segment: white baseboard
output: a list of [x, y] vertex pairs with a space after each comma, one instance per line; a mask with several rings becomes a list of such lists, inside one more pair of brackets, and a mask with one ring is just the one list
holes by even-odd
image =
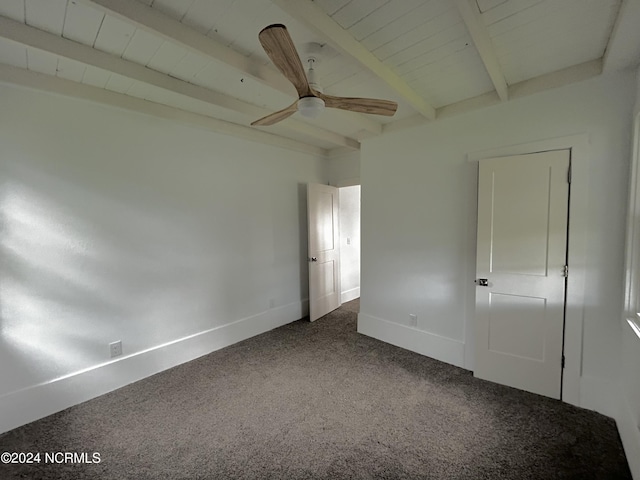
[[112, 391], [134, 382], [246, 339], [300, 319], [308, 314], [308, 300], [286, 305], [192, 335], [77, 372], [0, 396], [0, 433], [2, 433]]
[[620, 403], [620, 409], [619, 414], [616, 418], [616, 421], [627, 459], [634, 480], [640, 480], [640, 426], [634, 420], [632, 413], [631, 407], [626, 399], [622, 399]]
[[392, 322], [361, 313], [358, 316], [358, 332], [385, 342], [459, 367], [464, 368], [464, 343], [459, 341], [400, 324]]
[[622, 395], [619, 383], [615, 380], [611, 380], [590, 376], [583, 376], [580, 383], [581, 397], [581, 407], [601, 413], [615, 419], [618, 430], [632, 475], [635, 480], [640, 480], [640, 429], [633, 416], [631, 407], [626, 399]]
[[358, 287], [345, 291], [341, 292], [341, 303], [345, 303], [360, 297], [360, 287]]
[[587, 375], [583, 375], [580, 379], [580, 407], [598, 412], [610, 417], [617, 418], [620, 408], [619, 384], [617, 379], [611, 380]]

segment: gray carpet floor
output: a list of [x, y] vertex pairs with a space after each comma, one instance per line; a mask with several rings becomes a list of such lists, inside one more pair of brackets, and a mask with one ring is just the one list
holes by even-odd
[[0, 479], [376, 479], [632, 479], [613, 419], [550, 399], [475, 379], [470, 372], [415, 354], [356, 333], [357, 299], [314, 323], [301, 320], [195, 360], [0, 436], [0, 452], [100, 452], [100, 464], [70, 464], [0, 465]]

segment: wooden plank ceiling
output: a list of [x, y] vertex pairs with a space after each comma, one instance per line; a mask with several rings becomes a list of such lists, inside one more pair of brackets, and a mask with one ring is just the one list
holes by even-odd
[[[622, 0], [157, 0], [4, 0], [0, 1], [0, 81], [20, 83], [43, 89], [89, 98], [122, 106], [130, 100], [131, 108], [145, 110], [140, 99], [184, 112], [183, 118], [202, 123], [208, 119], [213, 130], [229, 121], [228, 130], [247, 138], [316, 153], [327, 153], [334, 149], [357, 149], [362, 138], [406, 125], [436, 119], [439, 113], [458, 105], [473, 104], [477, 97], [506, 102], [514, 88], [562, 72], [572, 82], [601, 71], [602, 61], [619, 24], [635, 24], [620, 21]], [[399, 102], [398, 112], [392, 119], [327, 109], [318, 119], [309, 120], [297, 115], [273, 127], [249, 128], [250, 121], [291, 104], [296, 92], [271, 64], [256, 38], [259, 30], [272, 23], [286, 24], [302, 57], [316, 43], [316, 71], [326, 94], [382, 98]], [[638, 65], [637, 51], [631, 48], [616, 65]], [[576, 74], [567, 76], [567, 69], [573, 67]]]

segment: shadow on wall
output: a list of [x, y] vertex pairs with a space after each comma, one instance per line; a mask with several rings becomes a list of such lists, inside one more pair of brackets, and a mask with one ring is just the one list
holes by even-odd
[[[122, 338], [125, 355], [213, 327], [213, 318], [234, 319], [239, 313], [231, 302], [224, 301], [232, 296], [232, 273], [228, 264], [210, 254], [217, 238], [212, 231], [203, 231], [195, 220], [182, 212], [146, 207], [144, 203], [125, 202], [113, 195], [107, 195], [98, 188], [91, 190], [59, 175], [18, 164], [5, 162], [1, 172], [0, 197], [1, 230], [0, 257], [3, 266], [0, 275], [0, 395], [54, 379], [109, 361], [108, 343]], [[135, 189], [136, 185], [124, 180], [120, 187]], [[157, 199], [146, 199], [151, 204]]]

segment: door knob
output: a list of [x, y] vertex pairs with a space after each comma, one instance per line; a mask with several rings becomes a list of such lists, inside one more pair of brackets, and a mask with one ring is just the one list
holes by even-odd
[[485, 278], [481, 278], [476, 280], [476, 284], [479, 286], [489, 286], [488, 281], [489, 280]]

